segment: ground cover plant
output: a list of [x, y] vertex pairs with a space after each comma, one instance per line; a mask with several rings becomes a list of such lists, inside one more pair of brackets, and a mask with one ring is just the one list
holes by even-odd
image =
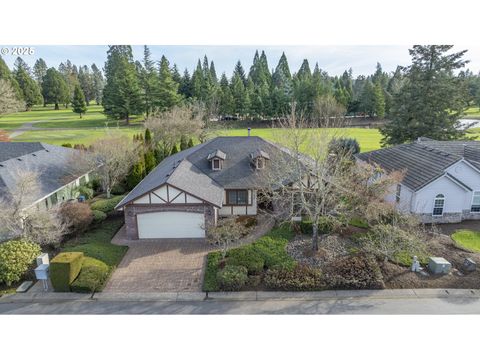
[[466, 249], [476, 252], [480, 252], [480, 232], [476, 231], [468, 230], [458, 230], [452, 234], [452, 238], [455, 242], [457, 244]]

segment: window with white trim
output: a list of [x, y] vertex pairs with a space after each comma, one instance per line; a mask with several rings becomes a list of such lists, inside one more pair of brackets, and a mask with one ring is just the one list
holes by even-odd
[[214, 158], [212, 161], [212, 169], [215, 170], [220, 170], [221, 168], [221, 160], [217, 158]]
[[471, 207], [471, 212], [474, 213], [480, 213], [480, 191], [474, 191], [473, 194], [472, 202]]
[[432, 215], [435, 216], [442, 216], [443, 214], [444, 207], [445, 203], [445, 198], [443, 194], [439, 194], [435, 197], [434, 204]]

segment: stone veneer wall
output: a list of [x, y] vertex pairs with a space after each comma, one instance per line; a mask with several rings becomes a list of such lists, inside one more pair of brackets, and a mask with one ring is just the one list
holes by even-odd
[[204, 204], [186, 205], [157, 204], [145, 205], [139, 205], [131, 204], [124, 207], [124, 213], [127, 238], [130, 240], [138, 240], [138, 233], [136, 215], [142, 213], [172, 211], [190, 212], [199, 213], [204, 213], [206, 227], [216, 224], [216, 217], [213, 205]]

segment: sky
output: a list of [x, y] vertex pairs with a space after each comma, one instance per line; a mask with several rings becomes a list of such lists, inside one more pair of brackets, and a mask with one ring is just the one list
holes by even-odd
[[[191, 74], [198, 60], [206, 54], [209, 60], [213, 59], [218, 77], [224, 71], [229, 78], [236, 63], [239, 59], [247, 72], [252, 62], [255, 50], [265, 50], [269, 64], [270, 69], [274, 69], [283, 51], [285, 52], [292, 73], [296, 72], [305, 58], [309, 61], [312, 70], [317, 61], [321, 69], [327, 71], [331, 76], [340, 75], [347, 69], [352, 68], [354, 76], [371, 74], [375, 71], [376, 63], [380, 62], [384, 71], [390, 72], [395, 70], [398, 65], [410, 65], [410, 57], [408, 51], [409, 46], [397, 45], [374, 45], [334, 46], [330, 45], [312, 46], [204, 46], [197, 45], [191, 46], [165, 46], [155, 45], [149, 46], [154, 60], [160, 60], [161, 56], [165, 55], [172, 65], [176, 63], [181, 73], [186, 67]], [[106, 58], [107, 45], [89, 45], [67, 46], [62, 45], [44, 46], [34, 46], [34, 54], [21, 56], [32, 67], [38, 57], [42, 57], [49, 67], [58, 67], [59, 63], [70, 59], [73, 64], [80, 65], [90, 65], [94, 62], [99, 68], [103, 68]], [[455, 51], [469, 49], [465, 57], [471, 62], [466, 66], [475, 73], [480, 72], [480, 46], [459, 46], [454, 47]], [[4, 55], [4, 48], [8, 49], [8, 54], [2, 56], [9, 66], [13, 67], [16, 56], [11, 54], [15, 45], [0, 46]], [[138, 45], [132, 46], [135, 59], [141, 60], [143, 56], [143, 45]]]

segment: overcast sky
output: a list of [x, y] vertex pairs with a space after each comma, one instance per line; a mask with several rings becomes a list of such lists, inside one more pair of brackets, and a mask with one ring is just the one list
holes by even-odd
[[[373, 74], [377, 61], [381, 63], [384, 70], [389, 72], [394, 71], [397, 65], [407, 65], [411, 62], [408, 50], [409, 46], [394, 45], [364, 46], [251, 46], [149, 46], [155, 60], [159, 60], [163, 54], [168, 58], [171, 64], [176, 63], [181, 72], [187, 67], [191, 74], [197, 60], [206, 54], [210, 60], [214, 61], [218, 76], [223, 72], [230, 76], [236, 63], [239, 59], [247, 72], [249, 68], [256, 49], [266, 51], [270, 69], [275, 67], [283, 51], [285, 51], [292, 73], [297, 71], [303, 59], [307, 58], [312, 69], [317, 61], [320, 67], [331, 75], [340, 75], [345, 70], [351, 67], [355, 76]], [[21, 57], [32, 67], [37, 58], [42, 57], [48, 65], [57, 67], [62, 62], [69, 58], [75, 65], [90, 65], [95, 62], [102, 69], [106, 58], [107, 45], [86, 46], [71, 46], [55, 45], [53, 46], [34, 46], [35, 54]], [[470, 60], [469, 69], [476, 73], [480, 72], [480, 46], [454, 46], [455, 51], [468, 49], [465, 59]], [[16, 46], [0, 46], [8, 48], [10, 53], [2, 56], [11, 68], [17, 56], [11, 56], [11, 48]], [[134, 45], [133, 50], [135, 59], [141, 60], [143, 53], [143, 45]]]

